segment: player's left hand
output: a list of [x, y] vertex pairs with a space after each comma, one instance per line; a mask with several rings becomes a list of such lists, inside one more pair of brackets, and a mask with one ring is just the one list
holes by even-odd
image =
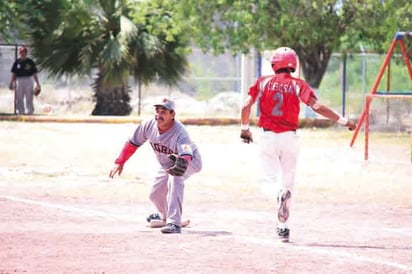
[[346, 123], [345, 127], [346, 127], [351, 131], [355, 129], [356, 127], [356, 123], [354, 121], [350, 120]]
[[248, 143], [253, 142], [252, 132], [248, 129], [246, 130], [241, 130], [240, 137], [244, 143]]
[[38, 85], [34, 88], [34, 92], [33, 92], [35, 96], [37, 96], [41, 93], [41, 89], [40, 85]]
[[169, 168], [168, 167], [167, 171], [170, 175], [177, 176], [183, 176], [188, 166], [188, 160], [175, 154], [170, 154], [168, 157], [169, 159], [173, 161], [173, 165]]

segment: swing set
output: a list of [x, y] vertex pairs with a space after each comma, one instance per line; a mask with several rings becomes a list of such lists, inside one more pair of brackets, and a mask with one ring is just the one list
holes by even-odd
[[[412, 70], [410, 60], [412, 53], [412, 47], [411, 43], [412, 39], [412, 32], [398, 31], [394, 37], [379, 71], [376, 79], [370, 93], [366, 95], [364, 108], [362, 112], [351, 140], [350, 145], [352, 147], [364, 122], [365, 124], [365, 136], [364, 159], [368, 161], [369, 155], [370, 112], [372, 100], [377, 98], [394, 99], [412, 99], [412, 91], [406, 92], [398, 92], [390, 90], [390, 62], [396, 46], [399, 45], [401, 52], [401, 56], [405, 64], [408, 71], [410, 81], [412, 82]], [[386, 70], [388, 76], [387, 91], [378, 91], [377, 89]], [[411, 162], [412, 160], [412, 132], [411, 135]], [[409, 47], [408, 49], [405, 43], [406, 38], [409, 43]]]

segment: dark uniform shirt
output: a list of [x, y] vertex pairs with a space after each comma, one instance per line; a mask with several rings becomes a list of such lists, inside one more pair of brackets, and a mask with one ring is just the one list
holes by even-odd
[[38, 72], [37, 68], [33, 60], [29, 58], [27, 58], [23, 60], [20, 58], [18, 58], [14, 63], [12, 67], [11, 72], [15, 74], [17, 78], [18, 77], [29, 77], [33, 75]]

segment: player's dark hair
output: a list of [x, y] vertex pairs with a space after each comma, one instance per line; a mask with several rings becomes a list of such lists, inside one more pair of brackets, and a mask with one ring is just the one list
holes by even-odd
[[283, 73], [289, 73], [289, 74], [293, 72], [294, 72], [294, 70], [290, 68], [280, 68], [282, 69], [277, 69], [279, 70], [275, 71], [276, 74]]
[[21, 45], [23, 46], [20, 46], [18, 50], [19, 50], [19, 53], [24, 52], [27, 54], [27, 47], [25, 45]]

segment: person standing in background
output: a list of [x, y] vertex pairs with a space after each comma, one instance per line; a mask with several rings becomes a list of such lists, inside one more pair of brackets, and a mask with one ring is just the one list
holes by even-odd
[[[38, 71], [35, 62], [31, 59], [27, 57], [27, 49], [25, 46], [21, 46], [18, 51], [20, 56], [13, 64], [11, 70], [12, 75], [10, 80], [9, 89], [15, 91], [15, 108], [16, 114], [21, 115], [27, 114], [29, 115], [33, 114], [34, 110], [33, 101], [33, 95], [37, 96], [40, 92], [41, 88], [38, 78], [37, 73]], [[35, 91], [33, 88], [34, 87], [33, 80], [35, 81], [36, 85]]]

